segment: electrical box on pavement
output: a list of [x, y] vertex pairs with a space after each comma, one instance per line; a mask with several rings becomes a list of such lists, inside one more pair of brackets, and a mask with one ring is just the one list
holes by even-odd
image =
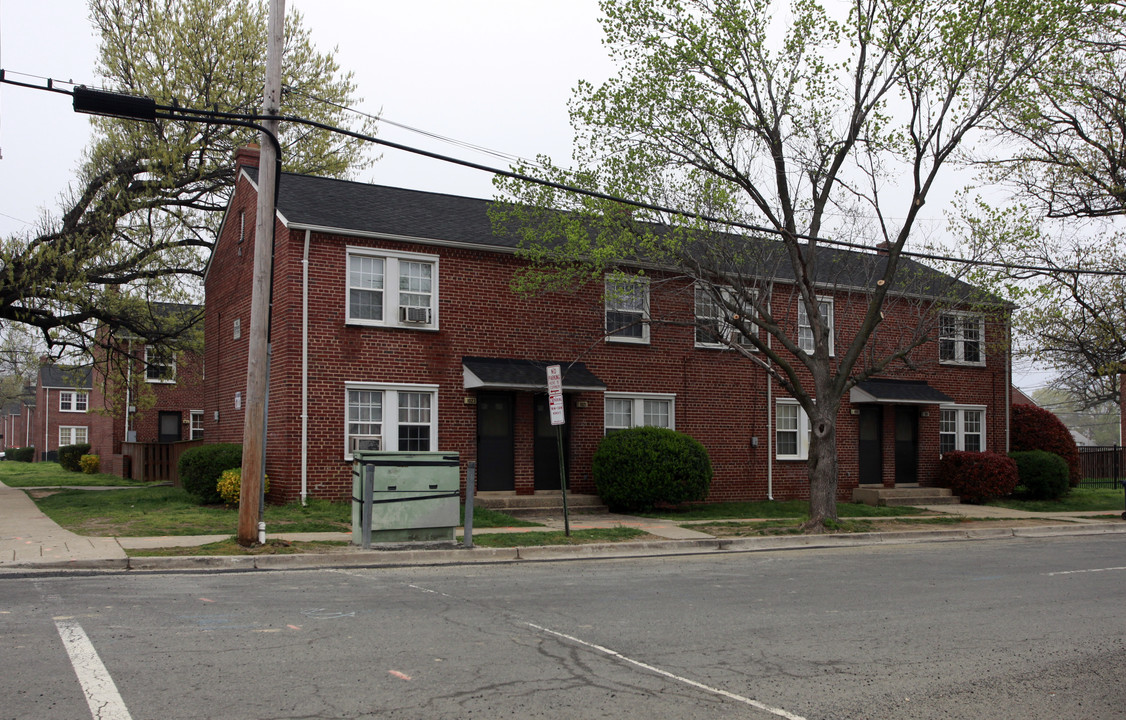
[[459, 455], [455, 452], [393, 452], [357, 450], [353, 452], [353, 474], [352, 543], [364, 546], [364, 521], [365, 479], [371, 479], [371, 512], [370, 543], [423, 541], [436, 542], [454, 542], [456, 529], [460, 523], [460, 476]]

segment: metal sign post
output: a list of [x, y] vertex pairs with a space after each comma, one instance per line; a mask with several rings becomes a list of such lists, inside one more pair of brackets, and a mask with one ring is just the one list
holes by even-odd
[[562, 389], [561, 369], [559, 365], [551, 365], [546, 368], [549, 400], [550, 420], [552, 425], [556, 427], [559, 460], [560, 480], [564, 517], [565, 536], [570, 538], [569, 515], [567, 501], [567, 488], [563, 436], [563, 426], [565, 422]]

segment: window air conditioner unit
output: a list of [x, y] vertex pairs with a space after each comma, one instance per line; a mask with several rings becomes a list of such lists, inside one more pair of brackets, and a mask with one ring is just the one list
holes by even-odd
[[428, 307], [414, 307], [400, 306], [400, 322], [410, 323], [427, 324], [431, 322], [431, 309]]
[[378, 435], [353, 435], [350, 439], [350, 450], [353, 454], [358, 451], [380, 451], [382, 448], [382, 437]]

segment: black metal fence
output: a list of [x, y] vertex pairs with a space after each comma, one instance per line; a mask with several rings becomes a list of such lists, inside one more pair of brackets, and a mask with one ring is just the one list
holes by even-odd
[[1126, 479], [1126, 447], [1115, 445], [1111, 446], [1078, 446], [1082, 478], [1080, 487], [1099, 488], [1116, 488], [1121, 487]]

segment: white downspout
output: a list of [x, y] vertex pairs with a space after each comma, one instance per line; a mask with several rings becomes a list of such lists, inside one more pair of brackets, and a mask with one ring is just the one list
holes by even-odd
[[49, 418], [50, 396], [50, 392], [49, 388], [45, 388], [45, 395], [44, 420], [44, 436], [43, 457], [45, 461], [49, 450]]
[[771, 377], [768, 371], [765, 375], [767, 386], [767, 423], [766, 444], [768, 457], [767, 464], [768, 496], [768, 500], [774, 501], [772, 484], [774, 459], [773, 454], [773, 441], [774, 437], [773, 426], [773, 410]]
[[311, 231], [306, 229], [302, 263], [303, 275], [302, 284], [302, 346], [301, 427], [301, 485], [300, 498], [302, 506], [307, 505], [307, 494], [308, 480], [307, 476], [308, 408], [308, 301], [309, 269], [309, 252]]
[[129, 443], [130, 415], [131, 393], [132, 371], [133, 360], [132, 349], [132, 337], [129, 338], [127, 348], [127, 358], [126, 399], [124, 417], [124, 440]]

